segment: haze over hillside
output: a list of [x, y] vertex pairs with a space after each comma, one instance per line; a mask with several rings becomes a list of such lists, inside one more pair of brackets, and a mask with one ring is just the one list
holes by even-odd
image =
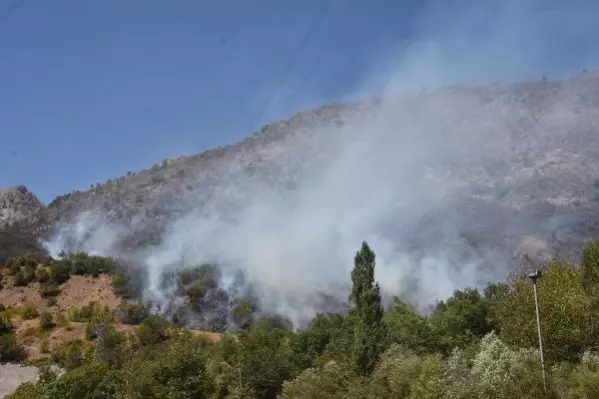
[[221, 265], [223, 285], [237, 290], [238, 271], [262, 293], [263, 308], [301, 319], [322, 306], [318, 291], [344, 301], [352, 254], [364, 239], [377, 250], [377, 277], [386, 293], [405, 297], [422, 309], [459, 287], [476, 285], [504, 276], [514, 265], [514, 251], [531, 252], [538, 260], [556, 252], [572, 257], [582, 242], [596, 233], [599, 145], [599, 72], [591, 71], [560, 81], [525, 82], [511, 85], [459, 86], [323, 107], [271, 124], [242, 142], [189, 157], [167, 160], [143, 171], [112, 179], [87, 191], [70, 193], [53, 201], [36, 220], [45, 227], [46, 247], [53, 253], [78, 249], [137, 261], [147, 272], [146, 297], [159, 302], [168, 300], [169, 291], [161, 277], [164, 272], [193, 264], [214, 263]]

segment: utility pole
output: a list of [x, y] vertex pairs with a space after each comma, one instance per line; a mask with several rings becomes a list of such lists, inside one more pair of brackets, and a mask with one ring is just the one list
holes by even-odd
[[537, 324], [539, 345], [540, 355], [540, 359], [542, 371], [543, 384], [545, 395], [547, 395], [546, 375], [544, 357], [542, 339], [540, 320], [539, 304], [538, 300], [537, 285], [538, 280], [541, 278], [541, 272], [538, 268], [533, 272], [528, 274], [528, 276], [531, 280], [533, 284], [534, 297], [535, 303], [536, 318]]

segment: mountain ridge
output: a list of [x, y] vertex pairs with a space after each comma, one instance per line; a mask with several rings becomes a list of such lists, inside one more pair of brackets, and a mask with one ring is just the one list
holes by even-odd
[[[555, 251], [573, 254], [569, 247], [579, 249], [581, 241], [599, 231], [591, 215], [597, 211], [596, 200], [599, 196], [599, 139], [599, 71], [590, 71], [563, 80], [479, 86], [451, 86], [388, 98], [333, 104], [298, 113], [289, 118], [264, 126], [261, 130], [238, 142], [194, 155], [165, 160], [147, 169], [109, 180], [86, 191], [74, 191], [56, 198], [42, 209], [38, 200], [26, 194], [32, 210], [15, 219], [27, 229], [40, 230], [46, 238], [85, 212], [97, 213], [102, 220], [132, 228], [133, 246], [159, 242], [170, 223], [199, 207], [217, 207], [220, 212], [236, 208], [255, 189], [287, 192], [310, 184], [311, 180], [343, 147], [339, 142], [355, 140], [359, 135], [354, 130], [369, 131], [368, 125], [387, 123], [391, 113], [393, 122], [414, 129], [404, 139], [421, 141], [419, 134], [430, 133], [431, 140], [418, 142], [413, 149], [428, 154], [435, 147], [434, 165], [417, 177], [425, 187], [450, 182], [458, 195], [473, 204], [458, 212], [472, 213], [468, 220], [480, 219], [474, 208], [494, 207], [499, 214], [520, 214], [514, 219], [533, 220], [536, 228], [542, 218], [551, 219], [547, 230], [539, 233]], [[513, 234], [522, 237], [536, 233], [519, 225]], [[374, 134], [377, 139], [400, 143], [390, 135]], [[11, 206], [0, 200], [0, 215], [6, 215]], [[516, 248], [520, 240], [503, 237], [496, 240], [510, 240], [509, 248]], [[510, 235], [507, 227], [497, 231], [497, 236]]]

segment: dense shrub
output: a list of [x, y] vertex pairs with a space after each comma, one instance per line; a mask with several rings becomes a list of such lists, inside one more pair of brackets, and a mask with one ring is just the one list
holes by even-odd
[[68, 370], [71, 370], [81, 366], [90, 360], [84, 354], [85, 348], [83, 341], [79, 340], [67, 341], [61, 345], [53, 352], [51, 357], [53, 361], [62, 367]]
[[30, 302], [26, 302], [22, 307], [20, 310], [20, 313], [23, 318], [27, 320], [36, 318], [39, 314], [34, 304]]
[[145, 305], [141, 302], [135, 303], [130, 303], [123, 300], [119, 305], [117, 309], [117, 313], [118, 317], [122, 323], [127, 324], [136, 325], [141, 323], [148, 315], [148, 311]]
[[23, 347], [19, 345], [16, 341], [14, 334], [4, 334], [0, 336], [0, 363], [11, 362], [20, 362], [26, 358], [26, 353]]
[[112, 276], [111, 280], [113, 291], [116, 295], [126, 297], [128, 297], [128, 283], [126, 278], [125, 275], [121, 273], [117, 273]]
[[26, 285], [35, 280], [35, 269], [31, 266], [25, 266], [22, 272], [23, 278], [23, 280], [25, 284]]
[[17, 287], [25, 286], [28, 284], [27, 283], [24, 277], [23, 272], [19, 270], [17, 273], [12, 276], [12, 281], [14, 286]]
[[13, 326], [10, 320], [7, 316], [2, 315], [1, 317], [0, 315], [0, 335], [9, 334], [13, 332]]
[[59, 286], [56, 283], [49, 281], [46, 282], [40, 285], [39, 290], [40, 295], [44, 298], [47, 298], [54, 297], [60, 294], [61, 290]]
[[45, 311], [40, 314], [40, 324], [41, 328], [46, 330], [54, 327], [54, 323], [53, 319], [52, 314], [47, 311]]
[[71, 265], [70, 261], [64, 259], [53, 262], [49, 269], [50, 278], [53, 282], [57, 284], [61, 284], [67, 281], [70, 277]]
[[50, 277], [49, 273], [48, 272], [45, 268], [41, 268], [36, 271], [36, 280], [40, 283], [45, 283], [49, 281]]
[[72, 309], [69, 313], [71, 321], [78, 322], [107, 322], [112, 320], [112, 313], [109, 308], [105, 306], [103, 307], [99, 304], [93, 301], [79, 308]]

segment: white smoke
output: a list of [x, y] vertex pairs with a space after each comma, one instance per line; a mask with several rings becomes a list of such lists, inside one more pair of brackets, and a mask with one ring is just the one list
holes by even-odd
[[[479, 255], [459, 256], [457, 247], [437, 248], [438, 243], [458, 242], [465, 223], [451, 201], [460, 193], [460, 172], [446, 165], [487, 159], [491, 162], [505, 157], [503, 136], [498, 136], [496, 145], [474, 132], [462, 142], [449, 142], [445, 135], [447, 127], [437, 120], [440, 115], [463, 115], [467, 120], [470, 107], [485, 108], [475, 100], [462, 104], [431, 97], [424, 113], [423, 102], [412, 105], [397, 100], [398, 92], [457, 82], [484, 82], [531, 77], [540, 79], [553, 51], [546, 38], [554, 23], [560, 23], [562, 37], [570, 39], [592, 29], [591, 13], [582, 8], [576, 9], [557, 6], [544, 10], [537, 1], [506, 1], [499, 7], [481, 2], [457, 9], [435, 8], [425, 15], [408, 50], [401, 55], [373, 61], [373, 72], [356, 92], [365, 93], [377, 86], [383, 93], [375, 112], [364, 117], [359, 111], [339, 127], [323, 126], [315, 134], [316, 145], [288, 149], [281, 157], [319, 158], [317, 170], [300, 177], [293, 191], [284, 193], [234, 173], [230, 182], [220, 182], [222, 189], [211, 200], [172, 222], [161, 245], [141, 255], [148, 272], [147, 297], [155, 302], [167, 302], [172, 295], [162, 284], [162, 274], [185, 266], [213, 263], [223, 264], [224, 282], [238, 269], [260, 290], [263, 309], [284, 314], [296, 321], [311, 316], [317, 309], [316, 293], [325, 292], [342, 299], [346, 299], [353, 256], [365, 239], [377, 254], [376, 277], [385, 293], [403, 295], [422, 309], [451, 294], [454, 289], [475, 286], [505, 274], [507, 261], [491, 250]], [[121, 232], [83, 214], [73, 225], [61, 231], [46, 247], [55, 255], [73, 239], [86, 251], [109, 255]], [[426, 234], [415, 230], [421, 220], [443, 209], [442, 217], [435, 219], [434, 232], [442, 238], [429, 246]], [[234, 194], [238, 198], [230, 215], [224, 205]], [[412, 238], [419, 243], [419, 250], [405, 249]], [[590, 54], [583, 61], [597, 60], [597, 54]], [[484, 35], [479, 30], [483, 20], [487, 21]], [[483, 265], [489, 261], [495, 266], [491, 271]], [[316, 151], [324, 149], [324, 161]], [[310, 97], [309, 93], [302, 93], [302, 101]], [[572, 70], [552, 70], [557, 74]]]
[[103, 215], [97, 212], [85, 211], [80, 214], [72, 221], [68, 224], [59, 228], [51, 240], [42, 240], [41, 245], [53, 258], [59, 258], [62, 251], [81, 251], [86, 252], [91, 255], [104, 256], [110, 256], [114, 251], [115, 246], [127, 231], [123, 226], [107, 223]]

